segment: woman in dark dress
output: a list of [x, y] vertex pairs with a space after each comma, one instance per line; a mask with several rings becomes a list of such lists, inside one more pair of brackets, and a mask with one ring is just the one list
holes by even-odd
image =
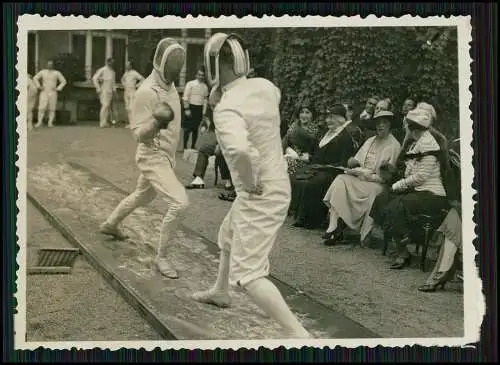
[[309, 157], [312, 154], [320, 136], [320, 129], [315, 120], [316, 116], [314, 108], [309, 103], [303, 103], [300, 110], [299, 119], [293, 123], [292, 123], [282, 141], [283, 149], [288, 165], [288, 171], [290, 176], [295, 174], [295, 172], [308, 163]]
[[326, 121], [328, 129], [315, 148], [308, 165], [301, 168], [291, 177], [292, 193], [292, 198], [290, 206], [290, 213], [294, 215], [295, 221], [294, 226], [311, 229], [323, 227], [327, 213], [327, 209], [321, 201], [333, 180], [342, 170], [333, 167], [338, 166], [345, 166], [349, 157], [355, 153], [356, 138], [349, 126], [351, 122], [346, 120], [346, 108], [341, 104], [335, 104], [331, 109], [327, 110], [327, 116]]

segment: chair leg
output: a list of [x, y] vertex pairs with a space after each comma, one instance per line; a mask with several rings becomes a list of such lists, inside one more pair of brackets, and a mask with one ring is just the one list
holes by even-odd
[[390, 239], [389, 240], [389, 235], [388, 233], [384, 231], [383, 236], [384, 234], [383, 242], [382, 255], [385, 256], [386, 256], [387, 251]]
[[424, 241], [422, 247], [421, 257], [420, 261], [420, 265], [421, 271], [425, 272], [426, 270], [426, 261], [428, 248], [429, 240], [429, 235], [430, 227], [426, 226], [424, 228], [425, 232]]
[[214, 168], [215, 180], [214, 185], [217, 186], [218, 182], [218, 177], [219, 165], [217, 155], [214, 162]]

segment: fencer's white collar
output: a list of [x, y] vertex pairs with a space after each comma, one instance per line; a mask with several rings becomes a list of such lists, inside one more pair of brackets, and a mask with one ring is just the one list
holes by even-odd
[[228, 84], [221, 88], [221, 90], [224, 94], [226, 92], [241, 82], [247, 80], [247, 77], [245, 76], [243, 76], [234, 80]]

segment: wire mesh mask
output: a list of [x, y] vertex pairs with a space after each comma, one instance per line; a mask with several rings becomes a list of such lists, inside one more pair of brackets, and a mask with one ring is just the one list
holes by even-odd
[[207, 83], [212, 87], [216, 87], [220, 84], [219, 54], [222, 47], [226, 42], [230, 47], [233, 55], [234, 65], [233, 64], [234, 71], [237, 76], [246, 76], [250, 70], [250, 63], [248, 50], [243, 46], [244, 42], [241, 38], [234, 34], [216, 33], [209, 39], [205, 45], [204, 52], [204, 59]]
[[175, 81], [179, 75], [184, 65], [186, 58], [186, 53], [184, 48], [175, 40], [171, 38], [164, 38], [158, 43], [153, 61], [153, 66], [160, 76], [161, 79], [166, 83], [170, 83]]

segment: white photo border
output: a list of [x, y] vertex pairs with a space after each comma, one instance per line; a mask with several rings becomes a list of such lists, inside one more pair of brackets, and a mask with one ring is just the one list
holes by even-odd
[[[475, 262], [476, 250], [472, 242], [477, 238], [473, 216], [475, 202], [473, 197], [476, 192], [472, 187], [474, 175], [472, 140], [473, 126], [471, 107], [472, 95], [470, 90], [472, 72], [470, 50], [472, 38], [471, 16], [438, 16], [422, 17], [406, 15], [400, 17], [354, 16], [350, 17], [316, 16], [265, 16], [261, 17], [247, 16], [239, 18], [235, 15], [215, 17], [189, 15], [185, 17], [175, 16], [154, 17], [124, 16], [110, 17], [88, 16], [45, 16], [26, 14], [18, 17], [17, 46], [17, 89], [19, 96], [16, 104], [19, 114], [16, 119], [19, 139], [16, 166], [20, 170], [16, 179], [18, 194], [17, 234], [19, 249], [17, 260], [19, 267], [17, 274], [17, 312], [14, 316], [14, 349], [19, 350], [31, 350], [41, 347], [49, 349], [92, 349], [97, 348], [115, 350], [124, 348], [152, 350], [156, 348], [167, 349], [257, 349], [261, 347], [272, 349], [282, 346], [289, 348], [301, 348], [305, 346], [334, 348], [338, 346], [353, 348], [360, 346], [374, 347], [378, 346], [399, 347], [410, 345], [431, 346], [467, 346], [480, 341], [481, 327], [485, 312], [485, 300], [482, 290], [482, 282]], [[26, 342], [26, 279], [27, 257], [26, 243], [27, 233], [27, 132], [26, 117], [27, 83], [27, 48], [28, 31], [35, 30], [139, 29], [219, 28], [314, 27], [398, 27], [403, 26], [456, 26], [458, 36], [459, 86], [462, 188], [463, 263], [464, 273], [464, 337], [454, 338], [401, 338], [345, 339], [283, 340], [203, 341], [113, 341]]]

